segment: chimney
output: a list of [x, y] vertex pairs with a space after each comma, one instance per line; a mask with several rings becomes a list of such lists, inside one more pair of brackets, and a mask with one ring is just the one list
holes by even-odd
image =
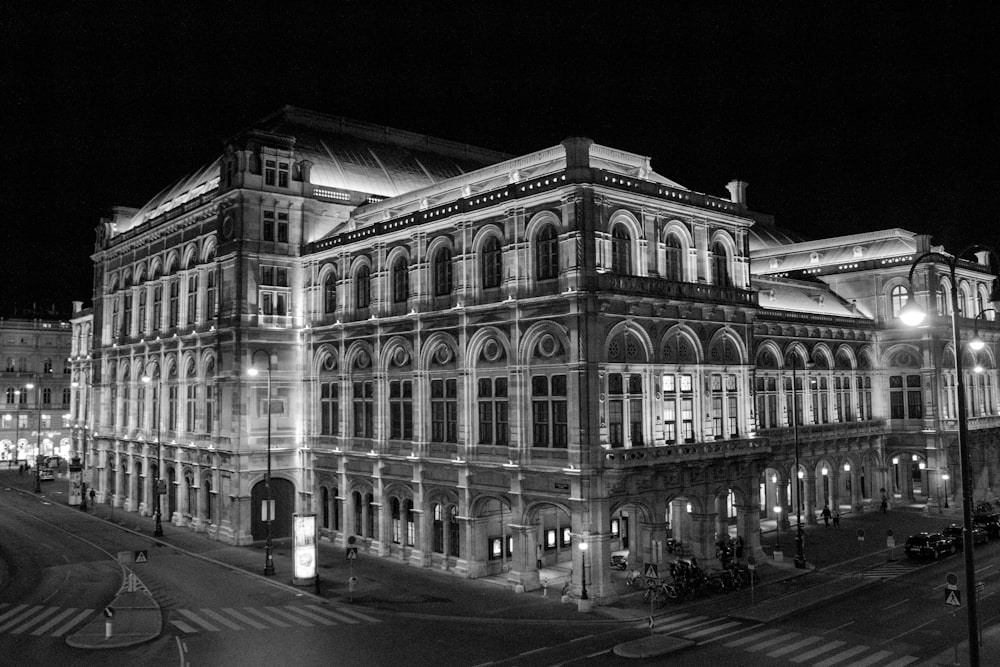
[[737, 205], [740, 211], [746, 211], [747, 207], [746, 198], [746, 194], [747, 182], [739, 180], [732, 180], [726, 186], [730, 193], [730, 200]]
[[74, 314], [75, 314], [81, 311], [82, 309], [83, 302], [81, 301], [72, 301], [72, 310]]

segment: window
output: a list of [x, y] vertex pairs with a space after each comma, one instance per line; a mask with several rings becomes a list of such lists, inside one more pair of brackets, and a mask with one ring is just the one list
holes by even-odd
[[400, 544], [401, 540], [400, 502], [398, 498], [393, 497], [390, 501], [391, 525], [391, 541], [396, 544]]
[[189, 374], [185, 389], [186, 391], [186, 399], [185, 424], [186, 432], [191, 433], [195, 433], [195, 427], [197, 400], [197, 389], [196, 378]]
[[409, 292], [409, 269], [406, 257], [400, 257], [393, 263], [392, 276], [392, 298], [394, 303], [404, 303], [408, 300]]
[[867, 376], [863, 378], [863, 387], [860, 392], [859, 405], [859, 412], [863, 412], [861, 418], [865, 420], [869, 420], [873, 419], [872, 404], [871, 378]]
[[432, 551], [435, 553], [444, 553], [444, 527], [442, 506], [435, 503], [432, 508]]
[[447, 510], [449, 526], [449, 555], [455, 557], [460, 557], [460, 526], [458, 518], [458, 511], [456, 506], [452, 505]]
[[214, 321], [216, 313], [216, 273], [214, 269], [210, 269], [207, 273], [206, 298], [206, 320], [210, 321]]
[[65, 405], [69, 405], [71, 401], [71, 392], [70, 388], [64, 388], [62, 394], [62, 403]]
[[354, 418], [353, 431], [355, 437], [362, 437], [369, 438], [373, 437], [373, 418], [374, 414], [373, 387], [372, 381], [355, 381], [353, 385], [353, 414]]
[[559, 269], [558, 240], [556, 229], [553, 225], [546, 225], [538, 234], [536, 241], [536, 280], [547, 280], [557, 278]]
[[337, 279], [335, 274], [331, 273], [325, 278], [323, 290], [324, 300], [324, 314], [328, 316], [335, 315], [337, 308]]
[[728, 266], [728, 256], [722, 243], [717, 242], [712, 245], [712, 261], [713, 283], [717, 285], [728, 286], [733, 285]]
[[289, 164], [286, 162], [279, 162], [278, 167], [278, 187], [287, 188], [289, 184]]
[[261, 289], [261, 310], [264, 315], [271, 315], [284, 316], [288, 315], [288, 300], [289, 296], [287, 288], [289, 284], [288, 268], [262, 265], [261, 270], [261, 285], [286, 289]]
[[413, 436], [412, 380], [394, 380], [389, 383], [390, 438], [398, 440], [411, 440]]
[[147, 291], [144, 287], [139, 291], [138, 298], [138, 312], [137, 316], [138, 322], [138, 331], [139, 335], [143, 335], [147, 330], [146, 314], [147, 296]]
[[851, 377], [834, 377], [835, 408], [837, 420], [842, 423], [854, 420], [852, 393]]
[[339, 435], [339, 382], [335, 381], [321, 383], [320, 390], [321, 435]]
[[198, 275], [193, 275], [188, 278], [187, 305], [187, 324], [194, 324], [196, 320], [197, 311]]
[[355, 279], [356, 305], [357, 309], [367, 309], [370, 305], [370, 269], [366, 266], [362, 266], [358, 271]]
[[266, 159], [264, 171], [265, 185], [273, 186], [277, 184], [278, 187], [287, 188], [289, 184], [290, 164], [285, 161], [280, 161], [273, 159]]
[[47, 374], [51, 374], [53, 367], [51, 359], [45, 359], [43, 362], [43, 373]]
[[262, 239], [267, 242], [273, 242], [275, 238], [275, 213], [272, 211], [264, 211], [263, 214]]
[[640, 374], [633, 374], [625, 375], [618, 373], [612, 373], [608, 375], [609, 413], [608, 421], [610, 443], [612, 447], [623, 447], [626, 443], [624, 439], [625, 427], [625, 414], [628, 413], [628, 420], [629, 445], [635, 447], [643, 446], [642, 411], [642, 379]]
[[491, 236], [484, 245], [481, 255], [482, 281], [483, 289], [499, 288], [502, 278], [502, 252], [499, 239], [495, 236]]
[[124, 428], [128, 429], [130, 426], [131, 398], [131, 385], [128, 380], [128, 375], [123, 379], [122, 394], [122, 401], [123, 409], [122, 424]]
[[452, 257], [450, 249], [446, 248], [442, 248], [436, 253], [433, 264], [433, 277], [434, 295], [439, 296], [446, 295], [451, 293], [453, 288], [452, 265]]
[[153, 320], [152, 327], [153, 332], [161, 329], [162, 315], [162, 283], [157, 283], [153, 289], [153, 309], [152, 316]]
[[678, 281], [683, 281], [683, 250], [679, 238], [674, 234], [668, 234], [665, 240], [665, 278], [669, 280]]
[[790, 427], [803, 425], [803, 414], [804, 410], [803, 401], [803, 383], [802, 378], [796, 375], [794, 378], [794, 391], [793, 389], [793, 377], [784, 377], [783, 382], [786, 405], [785, 403], [786, 426]]
[[893, 287], [890, 293], [891, 315], [892, 318], [898, 318], [903, 307], [907, 301], [906, 289], [902, 285], [898, 285]]
[[611, 268], [613, 272], [621, 274], [631, 274], [632, 270], [631, 261], [631, 240], [628, 232], [624, 225], [619, 224], [615, 226], [612, 232], [612, 264]]
[[889, 376], [890, 400], [890, 419], [922, 419], [921, 379], [920, 375], [909, 375], [905, 376]]
[[568, 448], [567, 387], [566, 375], [541, 375], [531, 376], [533, 430], [533, 447]]
[[287, 212], [279, 212], [277, 215], [277, 241], [280, 243], [288, 243], [289, 221], [289, 217]]
[[42, 401], [44, 405], [50, 405], [52, 402], [52, 389], [47, 387], [42, 389]]
[[128, 337], [131, 332], [132, 300], [132, 294], [130, 290], [126, 290], [123, 294], [123, 311], [121, 331], [121, 335], [124, 337]]
[[457, 442], [457, 381], [453, 379], [433, 379], [431, 383], [431, 442], [445, 442], [452, 443]]
[[178, 407], [178, 386], [173, 383], [168, 386], [168, 418], [167, 429], [170, 431], [176, 431], [177, 427]]
[[737, 377], [733, 374], [713, 374], [709, 377], [711, 400], [711, 433], [705, 433], [718, 439], [738, 437], [738, 406]]
[[169, 282], [169, 328], [177, 327], [179, 320], [179, 297], [180, 283], [179, 279], [175, 278]]
[[666, 442], [672, 445], [675, 441], [694, 442], [694, 410], [693, 379], [690, 374], [665, 374], [661, 379], [663, 390], [664, 412], [663, 416]]
[[504, 446], [508, 444], [508, 404], [507, 400], [508, 390], [507, 378], [478, 378], [479, 435], [479, 444], [488, 445]]

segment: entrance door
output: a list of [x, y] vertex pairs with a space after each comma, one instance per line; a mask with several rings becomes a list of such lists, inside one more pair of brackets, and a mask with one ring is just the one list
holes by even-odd
[[[271, 527], [271, 534], [272, 540], [291, 536], [292, 516], [294, 509], [294, 485], [286, 479], [271, 478], [271, 495], [275, 503], [275, 515], [272, 520]], [[265, 523], [262, 519], [262, 505], [266, 495], [265, 484], [262, 480], [253, 487], [251, 495], [251, 534], [254, 541], [266, 539], [267, 528]]]

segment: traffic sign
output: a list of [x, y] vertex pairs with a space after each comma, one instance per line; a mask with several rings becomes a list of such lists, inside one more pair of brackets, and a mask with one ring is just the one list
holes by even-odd
[[961, 606], [961, 592], [958, 590], [945, 590], [945, 604], [952, 606]]
[[749, 555], [746, 560], [748, 568], [752, 571], [756, 569], [757, 562], [755, 557], [753, 555]]
[[358, 548], [353, 546], [348, 546], [346, 553], [346, 560], [353, 560], [357, 559], [358, 555]]
[[976, 586], [977, 592], [982, 593], [985, 589], [985, 582], [981, 581], [977, 581]]
[[653, 563], [644, 563], [644, 577], [648, 579], [658, 579], [658, 568], [657, 564]]
[[950, 572], [946, 574], [946, 582], [951, 590], [957, 589], [958, 577], [953, 573]]
[[110, 606], [108, 606], [104, 608], [103, 613], [104, 616], [109, 619], [113, 617], [114, 615], [114, 608]]
[[864, 542], [865, 537], [865, 533], [864, 529], [858, 529], [857, 532], [857, 538], [859, 542]]
[[136, 550], [134, 553], [134, 563], [144, 563], [148, 562], [148, 550]]

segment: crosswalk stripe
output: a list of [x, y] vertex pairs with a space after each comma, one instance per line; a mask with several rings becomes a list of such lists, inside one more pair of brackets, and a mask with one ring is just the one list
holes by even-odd
[[210, 609], [202, 608], [200, 612], [214, 620], [230, 628], [230, 629], [242, 631], [244, 627], [229, 620], [218, 613]]
[[724, 645], [727, 647], [736, 647], [748, 644], [758, 639], [780, 632], [780, 628], [773, 628], [771, 629], [767, 629], [757, 633], [729, 642]]
[[177, 613], [181, 614], [197, 625], [199, 625], [209, 631], [217, 632], [221, 630], [202, 619], [192, 611], [184, 609], [178, 609]]
[[790, 658], [791, 662], [800, 663], [845, 645], [846, 642], [839, 640], [833, 640], [821, 646], [811, 650], [803, 654]]
[[798, 632], [792, 632], [770, 638], [756, 644], [746, 647], [745, 650], [749, 652], [754, 652], [763, 650], [780, 642], [786, 641], [801, 636]]
[[732, 621], [697, 631], [686, 635], [683, 637], [687, 639], [692, 639], [717, 632], [721, 632], [734, 626], [740, 625], [740, 622], [736, 621]]
[[196, 628], [194, 628], [179, 620], [173, 619], [170, 623], [183, 632], [190, 634], [198, 632]]
[[42, 606], [36, 605], [9, 619], [4, 625], [0, 626], [0, 633], [5, 632], [10, 628], [16, 625], [26, 618], [27, 618], [43, 608]]
[[892, 662], [883, 666], [885, 667], [904, 667], [918, 660], [918, 657], [907, 655], [909, 656], [904, 656]]
[[28, 605], [21, 604], [6, 612], [0, 615], [0, 621], [4, 620], [9, 616], [16, 614], [19, 611], [25, 609]]
[[352, 616], [362, 621], [376, 623], [380, 623], [380, 620], [348, 607], [341, 605], [334, 605], [329, 609], [336, 609], [336, 612]]
[[43, 634], [52, 627], [53, 627], [63, 619], [71, 614], [75, 611], [78, 611], [74, 608], [70, 608], [64, 610], [48, 621], [43, 625], [31, 632], [32, 635], [39, 636]]
[[337, 625], [337, 622], [332, 619], [314, 612], [311, 612], [302, 607], [294, 606], [287, 606], [285, 609], [310, 619], [327, 626]]
[[678, 629], [698, 623], [707, 619], [709, 617], [703, 616], [697, 616], [677, 621], [673, 623], [663, 624], [657, 624], [653, 627], [655, 631], [660, 632]]
[[243, 608], [248, 612], [253, 614], [265, 620], [275, 626], [285, 628], [291, 627], [290, 625], [281, 621], [268, 616], [258, 609], [249, 607]]
[[47, 607], [47, 608], [25, 623], [11, 630], [11, 634], [19, 634], [42, 622], [49, 616], [58, 610], [58, 607]]
[[52, 633], [51, 637], [58, 637], [64, 634], [95, 612], [95, 610], [89, 609], [84, 609], [67, 622], [62, 625], [59, 629]]
[[269, 610], [286, 618], [294, 623], [307, 627], [313, 627], [313, 624], [282, 609], [283, 608], [272, 607], [268, 607]]
[[267, 626], [252, 619], [231, 608], [223, 608], [224, 611], [232, 616], [256, 629], [266, 629]]
[[816, 642], [821, 641], [822, 638], [817, 636], [810, 636], [792, 644], [772, 651], [767, 654], [770, 657], [778, 657], [805, 647]]
[[814, 665], [814, 667], [829, 667], [865, 651], [869, 649], [869, 647], [864, 645], [859, 645], [843, 651], [833, 656]]
[[852, 667], [867, 667], [893, 654], [887, 650], [881, 650], [859, 661], [852, 662]]
[[358, 624], [359, 621], [348, 616], [339, 614], [329, 609], [314, 605], [310, 605], [305, 608], [312, 610], [316, 613], [325, 615], [345, 623], [352, 624]]

